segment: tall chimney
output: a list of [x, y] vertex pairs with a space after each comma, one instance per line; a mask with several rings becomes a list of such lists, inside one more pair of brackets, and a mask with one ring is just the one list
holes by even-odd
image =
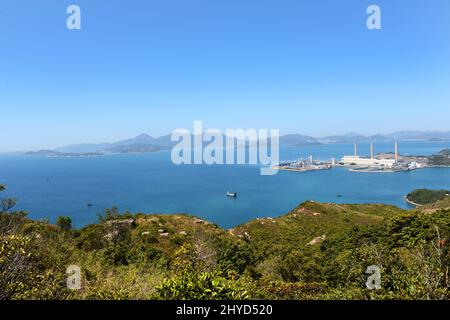
[[398, 162], [398, 143], [396, 140], [395, 145], [395, 161]]
[[371, 140], [370, 145], [371, 158], [373, 161], [374, 157], [374, 153], [373, 140], [372, 142]]
[[356, 159], [357, 155], [357, 144], [355, 141], [354, 146], [354, 156]]

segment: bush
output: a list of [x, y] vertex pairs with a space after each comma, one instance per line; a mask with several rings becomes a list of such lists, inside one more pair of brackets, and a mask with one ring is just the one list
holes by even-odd
[[175, 300], [228, 300], [245, 299], [249, 298], [248, 292], [242, 288], [234, 281], [230, 281], [220, 276], [215, 272], [211, 273], [207, 272], [200, 273], [193, 271], [187, 271], [170, 279], [165, 279], [161, 285], [157, 287], [158, 296], [160, 299]]
[[57, 218], [56, 225], [64, 231], [70, 231], [72, 228], [72, 221], [70, 217], [60, 216]]
[[32, 238], [18, 235], [11, 235], [0, 239], [0, 299], [61, 299], [67, 297], [69, 293], [63, 285], [64, 281], [63, 273], [54, 271], [51, 267], [46, 265], [45, 261], [35, 252], [39, 251], [32, 242]]

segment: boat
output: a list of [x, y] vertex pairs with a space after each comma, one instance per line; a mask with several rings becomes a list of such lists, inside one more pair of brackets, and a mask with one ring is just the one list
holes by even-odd
[[227, 197], [233, 197], [233, 198], [237, 197], [237, 193], [235, 192], [229, 192], [229, 190], [226, 194]]

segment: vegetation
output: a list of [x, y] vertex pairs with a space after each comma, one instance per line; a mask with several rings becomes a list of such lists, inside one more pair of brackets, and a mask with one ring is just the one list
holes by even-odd
[[70, 231], [72, 228], [72, 221], [70, 217], [59, 216], [56, 221], [56, 224], [61, 230], [66, 231]]
[[422, 205], [431, 204], [445, 199], [450, 195], [450, 191], [444, 190], [435, 190], [423, 189], [419, 189], [412, 192], [407, 195], [407, 200], [415, 204]]
[[[223, 230], [216, 225], [195, 217], [186, 215], [150, 215], [119, 212], [117, 208], [109, 209], [99, 216], [98, 223], [85, 226], [79, 230], [72, 230], [70, 218], [59, 217], [56, 225], [28, 219], [25, 212], [16, 211], [9, 205], [0, 208], [0, 299], [326, 299], [450, 299], [450, 254], [448, 240], [450, 236], [450, 209], [441, 205], [444, 201], [412, 210], [403, 210], [393, 206], [377, 205], [326, 204], [309, 201], [302, 204], [287, 214], [277, 218], [257, 219], [229, 230]], [[370, 290], [366, 287], [367, 267], [376, 264], [381, 270], [381, 290]], [[81, 290], [68, 290], [66, 269], [71, 264], [81, 268]]]
[[441, 151], [440, 152], [429, 157], [430, 164], [437, 166], [450, 166], [450, 149], [445, 149]]

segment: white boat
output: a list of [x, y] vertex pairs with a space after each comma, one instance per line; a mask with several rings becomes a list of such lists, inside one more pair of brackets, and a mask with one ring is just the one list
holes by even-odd
[[231, 197], [235, 197], [233, 198], [237, 197], [237, 193], [235, 192], [231, 192], [227, 191], [226, 196]]

